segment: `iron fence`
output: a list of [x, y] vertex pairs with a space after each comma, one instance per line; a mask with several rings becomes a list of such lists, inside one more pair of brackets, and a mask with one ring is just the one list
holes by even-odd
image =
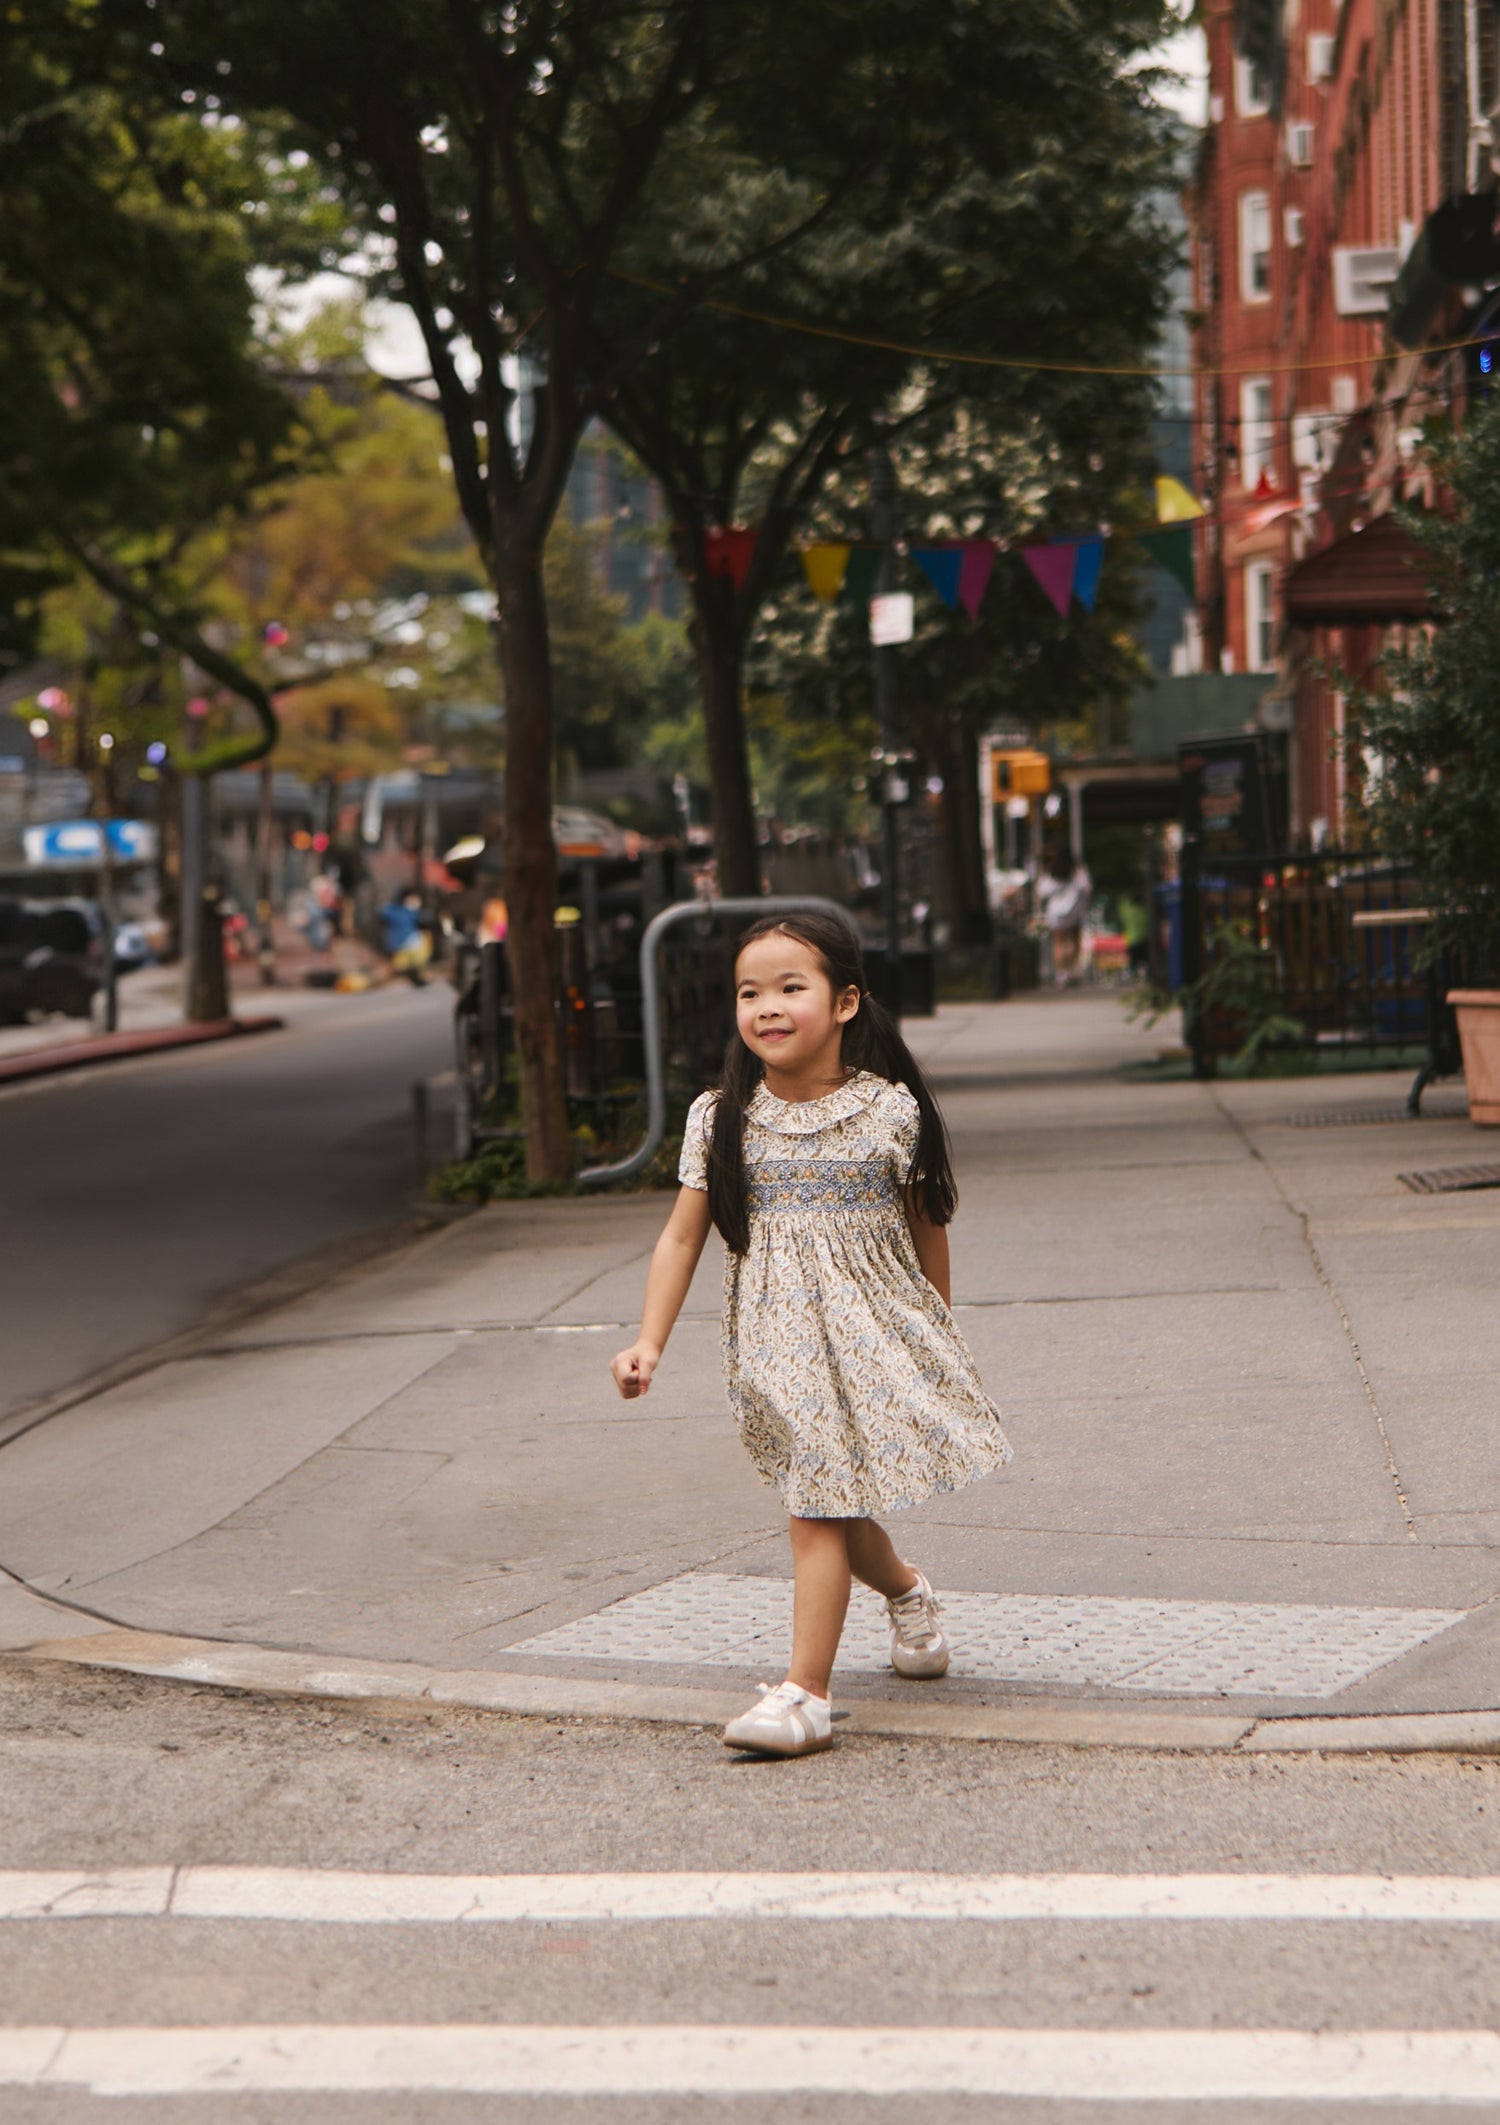
[[1267, 984], [1263, 1006], [1299, 1030], [1282, 1034], [1282, 1044], [1336, 1054], [1426, 1051], [1419, 1086], [1458, 1068], [1456, 1029], [1445, 996], [1462, 971], [1441, 959], [1429, 962], [1423, 951], [1428, 918], [1416, 872], [1369, 849], [1332, 848], [1289, 854], [1240, 854], [1200, 860], [1190, 841], [1184, 848], [1181, 903], [1183, 972], [1186, 989], [1199, 992], [1189, 1006], [1188, 1034], [1198, 1074], [1212, 1075], [1218, 1062], [1242, 1048], [1251, 1029], [1246, 1005], [1217, 1001], [1203, 979], [1242, 938], [1257, 946]]

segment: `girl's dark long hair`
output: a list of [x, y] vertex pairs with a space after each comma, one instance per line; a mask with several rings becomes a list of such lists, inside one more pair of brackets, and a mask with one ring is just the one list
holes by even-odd
[[[859, 991], [859, 1010], [843, 1027], [841, 1059], [846, 1072], [867, 1071], [908, 1088], [919, 1108], [918, 1133], [904, 1185], [915, 1207], [926, 1221], [940, 1225], [949, 1222], [958, 1201], [946, 1128], [934, 1096], [891, 1015], [868, 989], [859, 941], [851, 923], [833, 914], [810, 911], [767, 917], [751, 925], [738, 940], [736, 956], [757, 939], [778, 934], [798, 940], [817, 953], [836, 997], [852, 987]], [[743, 1152], [745, 1112], [763, 1077], [762, 1066], [736, 1032], [731, 1036], [717, 1090], [708, 1155], [708, 1199], [711, 1217], [730, 1250], [742, 1255], [749, 1245], [749, 1210]]]

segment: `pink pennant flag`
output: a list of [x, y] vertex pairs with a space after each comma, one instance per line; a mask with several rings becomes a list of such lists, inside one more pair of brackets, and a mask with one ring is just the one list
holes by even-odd
[[972, 621], [977, 623], [978, 614], [992, 573], [996, 550], [994, 542], [987, 540], [969, 541], [964, 548], [957, 595]]
[[1022, 549], [1022, 556], [1037, 582], [1062, 617], [1066, 618], [1072, 591], [1078, 549], [1075, 542], [1064, 541]]

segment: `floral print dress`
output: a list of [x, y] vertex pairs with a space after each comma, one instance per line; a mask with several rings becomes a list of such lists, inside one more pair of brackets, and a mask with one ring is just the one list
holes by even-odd
[[[922, 1271], [904, 1214], [902, 1191], [917, 1133], [918, 1104], [905, 1087], [864, 1071], [821, 1100], [789, 1104], [760, 1086], [746, 1109], [744, 1151], [751, 1220], [748, 1252], [726, 1257], [723, 1357], [730, 1403], [752, 1462], [798, 1517], [837, 1518], [879, 1514], [965, 1486], [1012, 1458], [999, 1417], [949, 1311]], [[696, 1099], [687, 1120], [679, 1172], [683, 1185], [705, 1190], [714, 1093]]]

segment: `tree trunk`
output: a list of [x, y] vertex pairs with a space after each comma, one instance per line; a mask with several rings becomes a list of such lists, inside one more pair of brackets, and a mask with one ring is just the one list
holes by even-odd
[[573, 1162], [561, 1073], [554, 924], [558, 893], [556, 852], [552, 831], [552, 763], [553, 707], [547, 624], [539, 555], [504, 548], [496, 550], [493, 572], [497, 601], [500, 662], [504, 681], [506, 752], [503, 848], [508, 925], [507, 944], [519, 1062], [527, 1176], [533, 1180], [561, 1180], [570, 1174]]
[[946, 822], [953, 884], [956, 942], [967, 945], [981, 945], [989, 942], [991, 925], [981, 826], [981, 806], [987, 795], [979, 787], [979, 754], [975, 733], [960, 716], [950, 723], [949, 763], [944, 769]]
[[727, 630], [715, 625], [699, 610], [692, 630], [699, 669], [711, 790], [712, 821], [718, 892], [721, 897], [755, 896], [761, 892], [760, 862], [756, 835], [742, 697], [742, 647]]

